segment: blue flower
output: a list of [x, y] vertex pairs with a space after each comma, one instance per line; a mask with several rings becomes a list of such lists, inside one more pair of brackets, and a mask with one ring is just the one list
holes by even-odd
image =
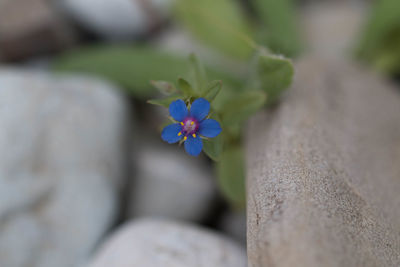
[[171, 144], [183, 140], [185, 149], [187, 153], [193, 156], [197, 156], [201, 153], [203, 146], [202, 137], [212, 138], [218, 136], [222, 130], [220, 124], [215, 120], [206, 118], [210, 110], [210, 104], [205, 98], [198, 98], [191, 104], [190, 111], [183, 100], [179, 99], [171, 103], [169, 107], [169, 112], [171, 116], [177, 123], [166, 126], [163, 130], [161, 136], [163, 140]]

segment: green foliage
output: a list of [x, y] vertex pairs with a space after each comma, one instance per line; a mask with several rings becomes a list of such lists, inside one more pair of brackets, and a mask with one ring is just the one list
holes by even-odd
[[177, 19], [199, 40], [224, 54], [240, 59], [246, 59], [250, 57], [253, 50], [252, 41], [252, 31], [249, 24], [242, 14], [237, 1], [229, 0], [176, 0], [176, 9]]
[[259, 30], [259, 42], [269, 47], [274, 53], [283, 54], [287, 56], [297, 56], [301, 49], [301, 45], [295, 13], [295, 5], [293, 0], [251, 0], [255, 10], [259, 15], [261, 22], [261, 26]]
[[[211, 139], [207, 138], [203, 140], [203, 150], [208, 157], [214, 161], [218, 162], [220, 160], [223, 149], [225, 143], [226, 145], [226, 140], [223, 126], [222, 129], [223, 128], [221, 133], [216, 137]], [[213, 111], [213, 113], [209, 117], [217, 121], [221, 122], [221, 119], [219, 115]]]
[[205, 68], [203, 64], [202, 64], [194, 54], [189, 55], [189, 60], [191, 65], [190, 70], [190, 74], [191, 78], [193, 81], [195, 88], [197, 92], [203, 92], [203, 90], [205, 90], [206, 85], [206, 81], [208, 80]]
[[90, 73], [107, 78], [117, 83], [132, 92], [137, 96], [148, 97], [153, 90], [149, 83], [150, 80], [168, 80], [175, 79], [187, 71], [188, 63], [186, 59], [173, 56], [163, 52], [156, 51], [147, 47], [115, 46], [100, 46], [98, 47], [89, 47], [70, 52], [57, 59], [54, 66], [55, 70], [62, 71], [69, 71]]
[[237, 208], [244, 208], [246, 199], [245, 184], [245, 170], [243, 153], [241, 147], [236, 145], [228, 148], [223, 152], [221, 159], [217, 164], [217, 171], [218, 183], [224, 196]]
[[240, 94], [236, 95], [230, 99], [226, 101], [222, 109], [221, 115], [224, 124], [230, 125], [242, 122], [252, 115], [265, 105], [267, 97], [265, 93], [261, 91], [250, 91]]
[[[182, 24], [199, 40], [224, 54], [240, 59], [248, 59], [257, 46], [253, 39], [256, 34], [258, 42], [269, 47], [274, 53], [283, 54], [287, 56], [294, 56], [298, 55], [301, 49], [301, 45], [300, 36], [295, 14], [295, 5], [294, 0], [250, 0], [253, 6], [259, 20], [252, 24], [248, 20], [241, 12], [237, 1], [231, 0], [204, 0], [200, 1], [196, 0], [176, 0], [176, 13], [178, 21]], [[252, 25], [259, 25], [256, 28]]]
[[272, 55], [262, 52], [261, 52], [256, 62], [254, 73], [255, 76], [253, 81], [253, 85], [257, 88], [267, 93], [268, 99], [268, 103], [272, 103], [276, 101], [280, 96], [290, 85], [294, 74], [294, 70], [293, 65], [291, 61], [281, 56]]
[[214, 161], [219, 161], [223, 150], [223, 133], [221, 133], [221, 134], [214, 138], [210, 139], [204, 139], [203, 142], [203, 150], [209, 158], [210, 158]]
[[379, 0], [374, 3], [371, 12], [369, 19], [365, 25], [361, 39], [357, 49], [357, 56], [371, 63], [378, 69], [387, 73], [400, 73], [400, 1], [396, 0]]
[[184, 97], [180, 95], [174, 95], [176, 96], [165, 97], [167, 98], [156, 99], [152, 99], [147, 101], [147, 103], [155, 105], [162, 106], [168, 108], [171, 103], [176, 100], [181, 99]]
[[[196, 98], [200, 97], [204, 97], [212, 104], [213, 101], [221, 91], [222, 87], [222, 81], [216, 80], [209, 82], [207, 78], [207, 72], [203, 66], [194, 55], [191, 55], [189, 59], [191, 63], [189, 66], [189, 71], [192, 83], [182, 78], [178, 78], [177, 83], [178, 89], [173, 92], [177, 93], [173, 96], [158, 101], [154, 100], [147, 101], [151, 104], [164, 105], [167, 103], [171, 103], [174, 98], [178, 98], [186, 100], [186, 102], [192, 102]], [[176, 88], [173, 84], [162, 81], [152, 81], [152, 83], [155, 87], [165, 93], [165, 87], [172, 88]], [[214, 116], [218, 116], [218, 115], [214, 113]], [[158, 87], [162, 87], [161, 89]]]
[[202, 97], [206, 98], [208, 101], [212, 102], [220, 92], [222, 88], [222, 81], [218, 80], [217, 80], [210, 82], [204, 91], [202, 95]]
[[190, 98], [192, 96], [196, 97], [198, 95], [197, 93], [189, 83], [189, 82], [182, 78], [179, 78], [178, 81], [178, 86], [183, 94], [184, 98]]
[[171, 93], [176, 93], [177, 91], [176, 87], [171, 83], [166, 81], [151, 81], [151, 84], [163, 94], [168, 95], [173, 94]]
[[[147, 98], [156, 92], [149, 82], [152, 80], [160, 80], [162, 81], [175, 80], [179, 77], [189, 79], [190, 75], [188, 71], [191, 65], [185, 58], [170, 54], [150, 47], [140, 46], [92, 46], [75, 50], [67, 53], [54, 60], [53, 69], [60, 72], [73, 72], [88, 73], [106, 78], [116, 83], [138, 98]], [[218, 70], [209, 66], [206, 69], [210, 77], [221, 79], [225, 83], [234, 87], [241, 86], [241, 81], [232, 75], [222, 70]]]

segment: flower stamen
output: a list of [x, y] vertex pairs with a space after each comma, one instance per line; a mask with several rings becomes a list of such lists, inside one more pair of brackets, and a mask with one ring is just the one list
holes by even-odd
[[192, 134], [193, 138], [196, 138], [196, 134]]
[[199, 128], [199, 124], [194, 118], [188, 117], [181, 123], [183, 123], [181, 132], [185, 135], [190, 136], [191, 136], [197, 132]]

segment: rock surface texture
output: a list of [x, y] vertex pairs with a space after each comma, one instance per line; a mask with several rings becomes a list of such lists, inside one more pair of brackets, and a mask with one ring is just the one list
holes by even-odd
[[217, 234], [198, 227], [171, 221], [148, 219], [142, 219], [128, 224], [114, 234], [103, 246], [88, 267], [129, 267], [133, 266], [148, 267], [211, 267], [246, 267], [246, 255], [244, 250], [233, 242]]
[[20, 71], [0, 68], [0, 257], [0, 266], [9, 267], [73, 267], [85, 261], [91, 251], [113, 222], [116, 214], [116, 190], [121, 186], [124, 167], [123, 138], [126, 133], [125, 127], [126, 105], [123, 99], [112, 86], [97, 80], [68, 76], [54, 76], [40, 72]]
[[[248, 254], [250, 267], [323, 266], [377, 266], [400, 266], [400, 92], [388, 83], [371, 73], [351, 64], [335, 53], [336, 47], [326, 55], [315, 53], [304, 58], [296, 64], [296, 73], [293, 86], [279, 105], [258, 115], [251, 122], [247, 140], [248, 176], [247, 186], [248, 194]], [[338, 10], [325, 8], [324, 12], [334, 12]], [[317, 15], [321, 18], [333, 16]], [[342, 47], [343, 42], [339, 40], [338, 45]]]

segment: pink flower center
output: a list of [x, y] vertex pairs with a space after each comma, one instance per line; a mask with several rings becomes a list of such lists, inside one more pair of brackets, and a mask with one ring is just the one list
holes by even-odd
[[187, 118], [182, 122], [182, 131], [184, 134], [185, 135], [190, 135], [194, 134], [198, 131], [199, 125], [199, 123], [193, 118], [189, 118], [191, 117]]

